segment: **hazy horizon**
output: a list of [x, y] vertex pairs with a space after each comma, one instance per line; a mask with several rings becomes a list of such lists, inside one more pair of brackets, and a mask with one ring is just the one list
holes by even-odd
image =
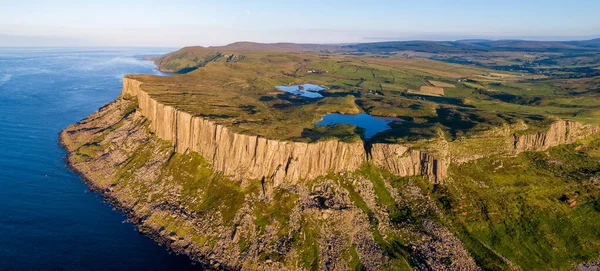
[[588, 1], [491, 1], [368, 1], [230, 1], [226, 3], [215, 1], [170, 1], [120, 1], [110, 0], [101, 2], [61, 0], [50, 3], [42, 0], [14, 2], [0, 9], [0, 47], [86, 47], [91, 46], [106, 47], [180, 47], [193, 45], [217, 46], [239, 41], [248, 41], [266, 43], [284, 42], [299, 43], [351, 43], [402, 40], [520, 39], [528, 40], [583, 40], [599, 38], [600, 20], [596, 19], [596, 11], [600, 9], [600, 2]]

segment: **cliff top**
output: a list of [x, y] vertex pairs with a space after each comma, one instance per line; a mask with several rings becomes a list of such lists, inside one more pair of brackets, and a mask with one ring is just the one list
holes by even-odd
[[[568, 118], [590, 123], [595, 121], [598, 111], [587, 104], [577, 104], [593, 93], [582, 95], [570, 95], [568, 89], [573, 87], [573, 81], [549, 79], [539, 75], [496, 71], [476, 66], [447, 63], [423, 59], [411, 59], [398, 55], [384, 56], [318, 52], [288, 53], [254, 50], [223, 50], [219, 48], [188, 47], [158, 59], [159, 68], [165, 70], [177, 66], [181, 73], [166, 77], [143, 75], [127, 75], [144, 83], [142, 88], [158, 101], [227, 126], [238, 132], [276, 139], [311, 142], [331, 138], [349, 141], [359, 140], [363, 131], [351, 125], [316, 126], [315, 123], [328, 113], [354, 114], [365, 113], [375, 116], [396, 117], [406, 121], [389, 123], [390, 129], [375, 135], [371, 140], [375, 142], [403, 142], [424, 139], [442, 138], [449, 140], [489, 133], [499, 127], [508, 127], [513, 131], [531, 131], [545, 127], [557, 117]], [[326, 87], [321, 98], [306, 98], [278, 90], [275, 86], [287, 86], [296, 84], [314, 84]]]

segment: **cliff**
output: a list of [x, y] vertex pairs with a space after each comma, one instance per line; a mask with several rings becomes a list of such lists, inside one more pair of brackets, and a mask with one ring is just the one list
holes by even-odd
[[[571, 160], [557, 163], [556, 156], [569, 158], [573, 156], [550, 150], [545, 163], [529, 163], [526, 156], [515, 157], [514, 166], [507, 164], [514, 158], [498, 157], [502, 162], [492, 173], [485, 159], [448, 170], [449, 164], [458, 162], [455, 158], [458, 143], [464, 150], [467, 143], [439, 141], [428, 143], [426, 151], [396, 144], [327, 141], [315, 143], [280, 141], [236, 133], [226, 127], [159, 102], [145, 91], [140, 81], [125, 79], [123, 95], [83, 120], [66, 128], [60, 135], [60, 141], [67, 151], [69, 166], [83, 176], [87, 183], [125, 211], [138, 229], [178, 253], [183, 253], [211, 268], [222, 270], [408, 270], [481, 270], [472, 255], [495, 258], [494, 263], [512, 270], [514, 256], [498, 250], [496, 245], [465, 231], [464, 223], [472, 223], [471, 217], [480, 215], [495, 218], [501, 212], [483, 211], [476, 203], [490, 192], [490, 199], [513, 203], [511, 192], [522, 193], [521, 164], [528, 164], [527, 174], [537, 174], [548, 165], [572, 164]], [[503, 148], [508, 155], [530, 150], [544, 150], [553, 145], [572, 142], [579, 138], [598, 133], [598, 128], [569, 121], [556, 121], [545, 130], [534, 133], [513, 134], [507, 129], [481, 138], [467, 146], [479, 145], [484, 149], [474, 149], [464, 155], [472, 160], [496, 154], [483, 151], [492, 148], [484, 142], [500, 142], [495, 148]], [[480, 178], [486, 174], [502, 174], [507, 178], [518, 175], [514, 189], [496, 190], [494, 184], [473, 190], [473, 180], [490, 183], [494, 178]], [[455, 181], [447, 185], [435, 186], [416, 177], [399, 181], [380, 169], [401, 176], [423, 175], [432, 182], [442, 182], [447, 175]], [[546, 178], [539, 187], [563, 184], [565, 175], [560, 172], [553, 178]], [[561, 201], [546, 201], [555, 194], [542, 195], [543, 200], [568, 211], [573, 209]], [[592, 168], [581, 171], [595, 176], [600, 170], [595, 163], [583, 163]], [[467, 189], [456, 192], [445, 187], [459, 188], [465, 184]], [[530, 185], [538, 185], [539, 181], [533, 176], [524, 180], [536, 180]], [[525, 228], [519, 236], [538, 229]], [[587, 206], [582, 196], [578, 205]], [[261, 182], [262, 177], [276, 182]], [[580, 148], [569, 146], [576, 154]], [[574, 191], [580, 189], [564, 184]], [[545, 217], [547, 208], [540, 212]]]
[[447, 168], [446, 159], [435, 158], [434, 156], [425, 152], [414, 150], [404, 146], [395, 144], [373, 144], [371, 151], [371, 161], [376, 165], [389, 171], [398, 176], [406, 176], [423, 175], [430, 181], [435, 183], [443, 181], [446, 176]]
[[[480, 270], [458, 237], [440, 222], [443, 215], [415, 180], [401, 183], [390, 180], [375, 166], [364, 164], [356, 171], [348, 171], [294, 184], [284, 182], [277, 186], [257, 180], [247, 180], [243, 183], [213, 171], [211, 165], [195, 152], [186, 150], [184, 139], [173, 136], [183, 132], [180, 126], [172, 135], [157, 129], [162, 137], [171, 135], [177, 146], [149, 132], [153, 125], [137, 106], [138, 100], [125, 94], [78, 123], [71, 125], [61, 132], [60, 141], [67, 151], [69, 166], [83, 177], [87, 184], [124, 211], [139, 230], [178, 253], [186, 254], [206, 267], [217, 270], [411, 270], [411, 266], [425, 270]], [[232, 150], [233, 143], [244, 139], [218, 127], [209, 131], [226, 136], [227, 148], [221, 147], [209, 151], [246, 157], [250, 161], [265, 161], [269, 156], [258, 158], [261, 151], [280, 157], [277, 149], [288, 153], [294, 147], [303, 145], [257, 139], [263, 143], [242, 142], [272, 149], [249, 151]], [[306, 150], [305, 155], [327, 155], [307, 153], [321, 146], [331, 146], [331, 152], [342, 151], [342, 147], [355, 146], [326, 142]], [[402, 167], [406, 174], [413, 174], [421, 169], [421, 164], [413, 167]], [[418, 164], [421, 158], [413, 153], [405, 162]], [[200, 134], [193, 134], [188, 142], [197, 142]], [[362, 146], [356, 144], [357, 151], [364, 153]], [[391, 151], [411, 153], [404, 149], [395, 149]], [[202, 143], [195, 146], [209, 146], [214, 143]], [[219, 143], [222, 138], [214, 136], [215, 142]], [[189, 121], [189, 126], [202, 124]], [[286, 172], [299, 172], [291, 167]], [[216, 163], [232, 163], [215, 159]], [[375, 151], [375, 157], [383, 152]]]
[[[215, 170], [235, 179], [272, 179], [276, 186], [284, 182], [294, 183], [301, 179], [311, 179], [332, 172], [352, 171], [358, 169], [361, 164], [368, 161], [399, 176], [407, 176], [422, 175], [431, 182], [438, 183], [444, 180], [450, 161], [467, 161], [487, 156], [485, 153], [459, 159], [450, 155], [447, 144], [440, 146], [434, 154], [397, 144], [391, 144], [360, 142], [349, 143], [331, 140], [314, 143], [296, 142], [273, 140], [257, 136], [236, 133], [224, 126], [215, 123], [208, 119], [190, 114], [159, 102], [143, 90], [141, 81], [125, 77], [123, 81], [123, 93], [138, 97], [138, 102], [141, 113], [151, 121], [150, 130], [160, 138], [170, 141], [178, 152], [182, 153], [188, 150], [195, 151], [205, 157]], [[557, 120], [545, 131], [532, 134], [521, 134], [501, 135], [505, 140], [503, 153], [516, 155], [524, 151], [538, 151], [562, 144], [570, 143], [587, 136], [600, 133], [598, 127], [571, 121]]]
[[214, 169], [236, 179], [256, 179], [271, 178], [277, 186], [285, 181], [293, 183], [300, 179], [311, 179], [331, 172], [352, 171], [368, 160], [400, 176], [424, 175], [433, 182], [443, 180], [445, 173], [445, 163], [425, 153], [399, 145], [383, 144], [374, 144], [365, 150], [365, 142], [349, 143], [331, 140], [314, 143], [295, 142], [272, 140], [256, 136], [234, 133], [224, 126], [158, 102], [142, 89], [142, 82], [128, 78], [123, 78], [123, 93], [138, 97], [139, 108], [144, 116], [151, 120], [150, 130], [160, 138], [170, 141], [178, 152], [182, 153], [188, 150], [197, 152], [207, 159]]
[[598, 126], [586, 125], [578, 122], [570, 121], [560, 120], [552, 123], [546, 131], [536, 133], [519, 135], [514, 134], [514, 150], [516, 154], [525, 151], [541, 151], [562, 144], [572, 143], [579, 139], [592, 135], [596, 135], [600, 134], [600, 130]]

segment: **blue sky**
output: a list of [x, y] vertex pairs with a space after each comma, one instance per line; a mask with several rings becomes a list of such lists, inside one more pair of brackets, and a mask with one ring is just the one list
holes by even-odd
[[293, 1], [220, 1], [154, 0], [138, 1], [112, 0], [94, 1], [78, 0], [30, 1], [26, 0], [14, 1], [0, 0], [0, 46], [159, 46], [178, 47], [188, 45], [221, 45], [237, 41], [323, 43], [338, 43], [420, 39], [437, 40], [452, 40], [470, 38], [486, 38], [497, 39], [512, 38], [549, 40], [584, 39], [600, 37], [600, 0], [573, 0], [569, 1], [549, 0], [510, 0], [498, 1], [488, 0], [452, 1], [433, 0], [393, 1], [317, 0]]

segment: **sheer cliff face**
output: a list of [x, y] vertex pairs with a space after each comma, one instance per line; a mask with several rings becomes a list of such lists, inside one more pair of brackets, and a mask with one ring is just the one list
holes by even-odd
[[[403, 176], [422, 175], [432, 182], [443, 182], [449, 163], [459, 163], [450, 150], [460, 150], [442, 139], [431, 144], [429, 153], [398, 144], [325, 142], [311, 144], [279, 141], [234, 133], [226, 127], [158, 103], [142, 90], [140, 81], [125, 79], [123, 96], [61, 132], [60, 141], [67, 151], [69, 165], [84, 177], [91, 187], [100, 191], [117, 206], [123, 209], [140, 230], [178, 253], [184, 253], [213, 269], [227, 270], [481, 270], [471, 255], [473, 239], [488, 247], [472, 235], [455, 234], [458, 224], [471, 219], [465, 215], [479, 215], [479, 204], [467, 204], [463, 195], [475, 192], [470, 185], [453, 197], [446, 189], [437, 191], [452, 200], [440, 210], [440, 196], [433, 194], [434, 186], [416, 177], [406, 178], [400, 181], [381, 169]], [[548, 130], [534, 134], [514, 135], [507, 131], [491, 135], [509, 155], [528, 150], [543, 150], [553, 145], [570, 142], [587, 135], [599, 132], [597, 128], [567, 121], [557, 121]], [[467, 182], [480, 174], [464, 175], [452, 170], [453, 183], [445, 187]], [[519, 268], [506, 258], [489, 248], [503, 263], [510, 267]], [[472, 160], [483, 157], [478, 155], [462, 155]], [[475, 211], [467, 213], [467, 205]]]
[[[123, 82], [123, 93], [138, 97], [139, 107], [143, 115], [151, 121], [150, 129], [160, 138], [170, 141], [178, 152], [189, 150], [197, 152], [207, 159], [214, 169], [236, 179], [272, 179], [276, 186], [284, 182], [296, 183], [300, 179], [311, 179], [325, 174], [330, 171], [334, 172], [351, 171], [358, 169], [361, 164], [368, 161], [399, 176], [407, 176], [422, 175], [431, 182], [438, 183], [444, 180], [450, 161], [456, 160], [448, 155], [447, 145], [442, 146], [435, 155], [398, 144], [367, 144], [363, 142], [347, 143], [334, 140], [312, 143], [280, 141], [249, 135], [234, 133], [226, 127], [205, 119], [160, 103], [143, 90], [141, 81], [124, 77]], [[560, 144], [571, 143], [578, 139], [594, 134], [600, 134], [600, 130], [596, 127], [570, 121], [559, 120], [553, 123], [547, 131], [531, 134], [506, 136], [506, 153], [517, 154], [524, 151], [540, 151]], [[462, 162], [472, 159], [461, 157]], [[480, 158], [481, 155], [472, 158]]]
[[124, 93], [138, 97], [139, 107], [144, 115], [152, 121], [151, 129], [158, 137], [172, 142], [179, 153], [191, 150], [199, 153], [211, 163], [214, 169], [234, 178], [248, 178], [253, 179], [272, 178], [277, 185], [284, 181], [294, 182], [300, 179], [311, 179], [331, 171], [355, 170], [367, 159], [362, 142], [350, 143], [335, 141], [328, 141], [311, 144], [298, 142], [289, 142], [265, 139], [260, 137], [235, 133], [224, 126], [216, 124], [207, 119], [201, 118], [159, 103], [140, 88], [141, 82], [124, 78]]
[[[419, 185], [418, 177], [407, 182], [394, 182], [373, 165], [362, 165], [358, 171], [333, 174], [296, 184], [282, 183], [276, 187], [269, 181], [247, 180], [246, 184], [214, 172], [204, 158], [192, 151], [185, 151], [181, 144], [184, 140], [193, 145], [198, 137], [177, 139], [177, 149], [169, 142], [149, 132], [152, 124], [138, 108], [136, 99], [126, 96], [117, 99], [81, 121], [66, 128], [60, 135], [60, 141], [67, 151], [69, 166], [80, 173], [91, 187], [100, 191], [117, 206], [123, 209], [139, 230], [179, 253], [185, 253], [202, 264], [220, 270], [410, 270], [409, 262], [416, 268], [431, 270], [480, 270], [460, 240], [440, 222], [443, 215], [433, 200]], [[263, 142], [265, 148], [294, 148], [295, 144], [279, 145]], [[342, 151], [339, 145], [315, 144], [314, 148], [332, 146], [333, 151]], [[256, 153], [274, 152], [257, 148]], [[249, 155], [230, 150], [233, 155]], [[403, 215], [396, 210], [411, 210]], [[266, 158], [248, 157], [252, 161]], [[235, 145], [227, 145], [228, 151]]]
[[400, 176], [406, 176], [423, 175], [430, 181], [435, 183], [442, 182], [446, 175], [447, 168], [446, 159], [436, 158], [429, 154], [421, 151], [411, 149], [405, 146], [394, 144], [373, 144], [371, 151], [371, 159], [374, 164], [380, 167], [388, 170], [394, 174]]
[[255, 136], [235, 133], [224, 126], [216, 124], [206, 119], [176, 109], [158, 102], [142, 90], [140, 81], [124, 78], [124, 93], [138, 97], [140, 111], [152, 122], [151, 129], [158, 137], [172, 142], [178, 152], [191, 150], [199, 153], [209, 161], [215, 170], [236, 178], [248, 178], [253, 179], [272, 178], [276, 185], [285, 181], [294, 183], [301, 179], [311, 179], [330, 172], [353, 171], [369, 159], [378, 165], [400, 176], [409, 176], [423, 174], [433, 181], [440, 180], [444, 178], [445, 166], [440, 161], [424, 153], [400, 145], [374, 144], [366, 150], [363, 142], [347, 143], [334, 140], [312, 143], [278, 141]]
[[536, 151], [545, 150], [556, 145], [572, 143], [579, 139], [583, 138], [590, 135], [596, 135], [600, 134], [600, 130], [599, 127], [593, 126], [571, 121], [556, 121], [550, 125], [547, 131], [533, 134], [517, 135], [514, 136], [514, 147], [516, 154], [525, 151]]

